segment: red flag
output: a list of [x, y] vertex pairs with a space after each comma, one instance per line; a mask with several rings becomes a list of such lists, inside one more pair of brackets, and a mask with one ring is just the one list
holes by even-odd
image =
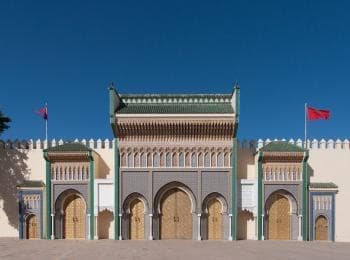
[[307, 107], [307, 115], [309, 120], [320, 120], [318, 119], [328, 120], [330, 117], [330, 110], [328, 110], [316, 109], [311, 107]]
[[39, 115], [45, 120], [48, 120], [48, 113], [47, 106], [44, 107], [36, 111], [35, 112]]

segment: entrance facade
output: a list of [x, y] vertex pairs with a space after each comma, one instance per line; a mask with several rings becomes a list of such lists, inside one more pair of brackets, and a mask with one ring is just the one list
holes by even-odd
[[136, 239], [134, 240], [140, 239], [144, 239], [145, 237], [145, 230], [144, 226], [145, 226], [144, 220], [144, 216], [145, 208], [143, 202], [139, 199], [134, 199], [130, 204], [130, 239]]
[[165, 193], [161, 201], [161, 208], [160, 239], [192, 239], [192, 222], [191, 205], [191, 201], [188, 195], [182, 190], [178, 188], [173, 188]]
[[326, 217], [321, 215], [316, 219], [315, 228], [315, 240], [328, 240], [328, 222], [326, 218]]
[[85, 235], [86, 209], [84, 200], [79, 196], [75, 194], [68, 196], [64, 203], [64, 222], [63, 226], [64, 226], [63, 230], [64, 238], [69, 239], [85, 239], [86, 235]]
[[27, 239], [39, 239], [39, 224], [38, 219], [36, 215], [30, 215], [26, 220], [26, 235]]
[[270, 205], [268, 217], [268, 239], [275, 240], [290, 240], [290, 205], [289, 201], [286, 197], [282, 195], [277, 193], [272, 195], [269, 199], [270, 201]]
[[208, 203], [208, 240], [217, 240], [222, 239], [222, 206], [219, 200], [215, 198], [212, 198]]

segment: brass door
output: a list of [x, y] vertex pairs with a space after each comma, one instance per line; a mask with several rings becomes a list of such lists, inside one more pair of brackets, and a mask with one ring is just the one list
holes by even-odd
[[70, 195], [66, 200], [64, 204], [64, 210], [65, 214], [64, 221], [64, 237], [67, 239], [85, 239], [85, 223], [86, 219], [85, 210], [85, 205], [84, 200], [80, 197], [76, 195]]
[[316, 221], [315, 226], [315, 240], [328, 240], [328, 222], [325, 216], [319, 216]]
[[290, 207], [289, 202], [287, 198], [279, 194], [275, 194], [270, 198], [271, 204], [269, 211], [268, 222], [268, 239], [285, 240], [290, 240]]
[[144, 239], [145, 235], [144, 224], [144, 211], [145, 211], [143, 202], [138, 199], [136, 199], [131, 202], [130, 207], [130, 239]]
[[178, 188], [174, 188], [167, 192], [164, 196], [161, 202], [161, 228], [160, 226], [161, 234], [161, 239], [192, 239], [192, 224], [191, 203], [190, 199], [186, 193]]
[[213, 240], [222, 239], [222, 213], [221, 215], [222, 208], [221, 204], [218, 199], [213, 199], [209, 201], [208, 206], [208, 238], [209, 240]]
[[39, 239], [39, 224], [38, 219], [36, 215], [31, 215], [27, 218], [26, 223], [26, 227], [27, 239]]

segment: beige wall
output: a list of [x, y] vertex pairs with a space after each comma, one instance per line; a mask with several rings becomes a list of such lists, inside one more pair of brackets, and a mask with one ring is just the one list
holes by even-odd
[[310, 153], [309, 164], [312, 170], [310, 180], [312, 182], [334, 182], [338, 187], [339, 192], [336, 196], [336, 206], [335, 221], [336, 225], [335, 230], [335, 241], [350, 241], [350, 227], [349, 220], [350, 209], [349, 205], [350, 195], [350, 150], [341, 148], [333, 149], [329, 148], [325, 149], [316, 149], [312, 148], [309, 152]]

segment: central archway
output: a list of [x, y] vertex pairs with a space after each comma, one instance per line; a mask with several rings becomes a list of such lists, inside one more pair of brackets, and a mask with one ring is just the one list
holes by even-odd
[[76, 194], [72, 194], [67, 197], [64, 202], [63, 207], [64, 213], [64, 217], [63, 230], [64, 238], [69, 239], [85, 239], [86, 234], [85, 233], [85, 226], [86, 216], [85, 203], [83, 199]]
[[179, 188], [175, 187], [165, 192], [161, 199], [160, 204], [160, 212], [161, 216], [160, 223], [160, 239], [192, 239], [192, 224], [191, 201], [189, 196], [186, 192]]

